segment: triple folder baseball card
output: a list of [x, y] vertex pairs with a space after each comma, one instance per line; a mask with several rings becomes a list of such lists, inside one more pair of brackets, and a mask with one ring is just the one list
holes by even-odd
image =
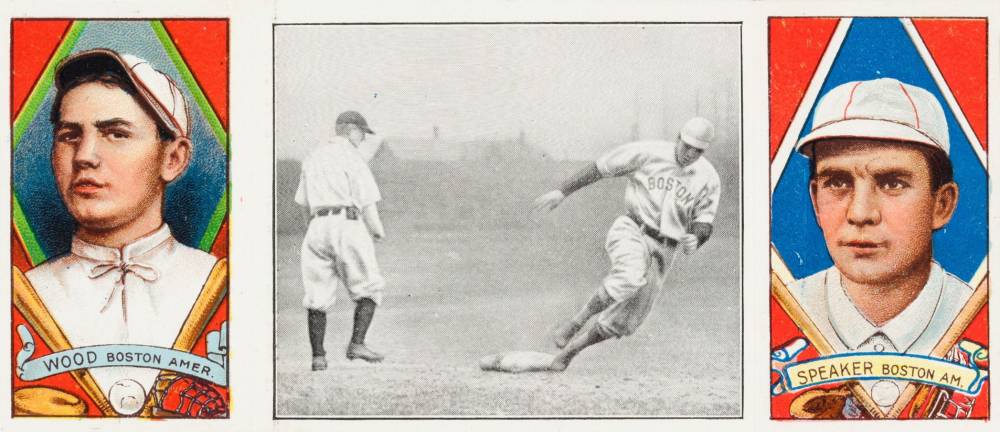
[[988, 0], [912, 1], [666, 0], [300, 1], [0, 0], [0, 54], [3, 178], [0, 214], [8, 219], [0, 294], [7, 373], [0, 374], [0, 431], [291, 431], [506, 430], [965, 431], [998, 431], [991, 395], [990, 257], [996, 232], [989, 136], [999, 111], [991, 106], [1000, 73], [1000, 4]]

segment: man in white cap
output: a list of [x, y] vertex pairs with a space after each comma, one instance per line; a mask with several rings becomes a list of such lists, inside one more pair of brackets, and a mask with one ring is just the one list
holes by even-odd
[[344, 286], [355, 304], [353, 332], [345, 354], [349, 360], [358, 359], [373, 363], [382, 361], [385, 356], [370, 349], [364, 342], [377, 306], [381, 301], [386, 283], [377, 262], [373, 240], [384, 240], [385, 232], [376, 205], [381, 199], [379, 188], [367, 164], [374, 152], [367, 154], [357, 148], [372, 131], [363, 116], [355, 111], [344, 111], [335, 121], [335, 135], [331, 140], [316, 147], [303, 162], [295, 198], [296, 203], [303, 207], [308, 227], [301, 248], [301, 265], [304, 293], [302, 304], [307, 310], [307, 325], [312, 354], [312, 371], [325, 370], [328, 366], [324, 345], [328, 311], [334, 306], [338, 287]]
[[576, 355], [587, 347], [613, 337], [631, 335], [646, 318], [662, 285], [677, 250], [692, 254], [709, 239], [720, 199], [721, 189], [719, 176], [710, 162], [701, 156], [714, 140], [714, 127], [708, 120], [695, 116], [683, 126], [676, 142], [661, 140], [645, 140], [622, 145], [605, 154], [566, 181], [557, 189], [540, 196], [534, 203], [534, 211], [551, 211], [572, 193], [603, 178], [628, 177], [626, 189], [627, 213], [614, 221], [607, 235], [605, 246], [612, 267], [596, 292], [575, 316], [556, 330], [555, 343], [561, 350], [552, 361], [549, 370], [564, 371]]
[[[73, 347], [115, 344], [129, 344], [171, 347], [217, 261], [212, 255], [179, 243], [163, 220], [164, 194], [168, 184], [182, 175], [191, 160], [190, 122], [184, 97], [174, 82], [142, 59], [105, 49], [98, 49], [76, 53], [60, 63], [55, 76], [56, 93], [51, 113], [53, 132], [51, 160], [56, 186], [66, 207], [77, 224], [69, 253], [47, 260], [25, 274], [47, 310]], [[121, 415], [135, 415], [142, 409], [160, 371], [149, 368], [114, 366], [88, 370], [113, 410]]]
[[[966, 283], [944, 270], [932, 255], [932, 234], [950, 221], [960, 196], [949, 158], [949, 137], [945, 114], [936, 97], [926, 90], [890, 78], [844, 83], [825, 94], [815, 110], [812, 131], [797, 143], [797, 150], [810, 159], [810, 194], [816, 218], [834, 266], [795, 282], [790, 289], [830, 345], [838, 352], [878, 352], [929, 355], [973, 291]], [[904, 383], [887, 380], [861, 382], [877, 405], [886, 411], [899, 399]]]

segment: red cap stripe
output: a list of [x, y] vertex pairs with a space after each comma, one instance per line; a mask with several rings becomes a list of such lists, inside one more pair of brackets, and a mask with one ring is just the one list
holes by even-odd
[[853, 101], [853, 96], [857, 88], [861, 83], [861, 81], [859, 81], [853, 86], [849, 95], [849, 99], [843, 110], [843, 120], [847, 120], [847, 111], [848, 109], [851, 105]]
[[919, 114], [914, 102], [901, 82], [900, 87], [904, 94], [907, 98], [912, 106], [916, 121], [915, 125], [918, 130], [920, 127], [920, 123]]

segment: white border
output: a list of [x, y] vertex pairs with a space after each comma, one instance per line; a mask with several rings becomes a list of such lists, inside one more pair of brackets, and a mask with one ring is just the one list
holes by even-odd
[[[769, 303], [768, 238], [770, 181], [767, 50], [767, 16], [944, 16], [989, 17], [993, 29], [1000, 18], [1000, 3], [986, 0], [931, 1], [913, 0], [811, 2], [796, 0], [721, 2], [558, 0], [409, 1], [405, 0], [306, 2], [259, 0], [172, 0], [166, 3], [137, 0], [100, 0], [85, 2], [73, 0], [0, 0], [0, 70], [9, 71], [9, 26], [11, 17], [230, 17], [230, 127], [232, 144], [231, 289], [233, 416], [223, 422], [98, 420], [10, 420], [9, 396], [0, 391], [0, 431], [53, 431], [132, 430], [239, 431], [454, 430], [529, 430], [602, 431], [610, 429], [649, 430], [845, 431], [907, 431], [962, 429], [968, 431], [996, 430], [1000, 403], [992, 403], [991, 422], [892, 421], [880, 422], [778, 422], [769, 420]], [[743, 21], [743, 93], [744, 157], [743, 161], [744, 241], [744, 420], [699, 420], [439, 421], [272, 421], [271, 386], [272, 332], [271, 317], [271, 195], [272, 174], [271, 97], [271, 26], [272, 22], [479, 21], [672, 21]], [[989, 32], [989, 127], [996, 136], [998, 60], [999, 32]], [[9, 84], [6, 72], [0, 87], [0, 117], [9, 119]], [[0, 214], [9, 225], [9, 188], [0, 188]], [[0, 177], [9, 178], [9, 152], [1, 152]], [[9, 149], [9, 122], [5, 120], [0, 140]], [[9, 281], [9, 261], [0, 262], [0, 279]], [[990, 200], [991, 225], [1000, 216], [994, 197]], [[9, 333], [0, 331], [0, 347], [9, 347]], [[0, 283], [0, 297], [10, 299], [9, 285]], [[0, 372], [0, 388], [9, 388], [9, 375]], [[9, 230], [0, 230], [0, 244], [9, 244]], [[0, 307], [0, 321], [9, 322], [9, 309]], [[990, 244], [998, 244], [998, 229], [992, 229]], [[993, 305], [991, 316], [1000, 317], [1000, 309]], [[999, 335], [992, 331], [991, 339], [997, 342]], [[990, 172], [997, 172], [991, 160]]]

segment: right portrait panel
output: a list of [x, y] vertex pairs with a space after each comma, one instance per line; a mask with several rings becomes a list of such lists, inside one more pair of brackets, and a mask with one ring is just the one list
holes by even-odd
[[987, 19], [885, 18], [778, 18], [769, 19], [769, 65], [771, 238], [771, 418], [776, 419], [985, 419], [989, 417], [988, 298]]

